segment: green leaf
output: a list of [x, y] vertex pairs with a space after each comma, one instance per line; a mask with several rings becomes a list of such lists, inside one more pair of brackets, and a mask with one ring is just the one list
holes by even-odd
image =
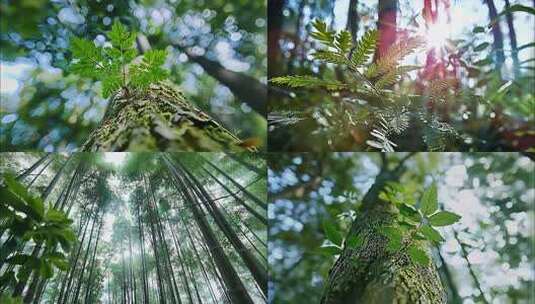
[[489, 58], [488, 58], [474, 62], [474, 65], [479, 66], [483, 66], [488, 65], [492, 63], [492, 60]]
[[352, 44], [351, 37], [352, 39], [350, 32], [349, 32], [345, 30], [341, 30], [335, 37], [335, 46], [338, 50], [339, 52], [343, 54], [347, 53], [350, 49]]
[[516, 4], [509, 7], [509, 8], [501, 12], [498, 16], [499, 17], [504, 15], [508, 13], [519, 12], [524, 12], [530, 14], [535, 15], [535, 8], [530, 7], [518, 4]]
[[421, 204], [420, 209], [425, 216], [429, 215], [435, 212], [438, 208], [437, 188], [435, 183], [433, 183], [423, 194], [421, 200]]
[[412, 244], [408, 249], [408, 253], [412, 261], [423, 266], [427, 266], [429, 264], [430, 260], [425, 251], [424, 251], [418, 247], [416, 246], [418, 245]]
[[11, 258], [6, 259], [6, 262], [13, 265], [22, 265], [26, 263], [31, 257], [31, 256], [24, 254], [16, 254], [10, 257]]
[[444, 240], [438, 231], [428, 225], [425, 225], [420, 228], [420, 232], [424, 235], [426, 239], [432, 242], [437, 243], [443, 242]]
[[442, 211], [433, 215], [429, 218], [429, 222], [432, 226], [436, 226], [436, 227], [452, 225], [453, 224], [460, 220], [461, 216], [457, 214], [450, 212], [446, 211]]
[[69, 219], [66, 214], [58, 210], [51, 208], [47, 211], [46, 216], [46, 221], [51, 222], [55, 222], [61, 224], [69, 224], [73, 221]]
[[355, 48], [351, 56], [351, 60], [355, 66], [359, 67], [364, 64], [375, 51], [376, 46], [377, 42], [378, 34], [377, 30], [368, 30], [356, 44]]
[[328, 30], [327, 27], [326, 23], [318, 19], [317, 19], [312, 22], [312, 25], [315, 30], [310, 34], [312, 38], [313, 38], [319, 41], [323, 44], [330, 47], [335, 47], [334, 41], [335, 39], [335, 32], [333, 31]]
[[167, 56], [167, 52], [164, 50], [150, 50], [145, 53], [141, 63], [130, 67], [130, 84], [137, 88], [143, 89], [147, 87], [151, 84], [164, 80], [168, 76], [168, 72], [160, 67], [163, 65]]
[[483, 33], [485, 32], [485, 28], [481, 26], [477, 26], [471, 31], [474, 33]]
[[40, 269], [39, 271], [41, 275], [42, 276], [47, 279], [51, 278], [53, 275], [53, 270], [51, 264], [44, 260], [40, 260]]
[[347, 64], [348, 61], [345, 56], [341, 55], [341, 54], [330, 51], [324, 50], [320, 50], [315, 52], [311, 55], [315, 58], [314, 59], [329, 63], [340, 65]]
[[485, 42], [480, 44], [474, 48], [474, 51], [478, 52], [483, 50], [487, 48], [490, 44], [487, 42]]
[[329, 90], [339, 90], [344, 88], [348, 85], [335, 80], [324, 80], [320, 79], [310, 76], [285, 76], [283, 77], [279, 77], [273, 78], [269, 81], [278, 85], [282, 85], [294, 88], [319, 88], [323, 87]]
[[329, 240], [338, 246], [342, 246], [342, 240], [343, 240], [342, 236], [339, 232], [336, 227], [331, 221], [325, 220], [323, 222], [323, 228], [326, 236], [328, 240]]
[[111, 41], [113, 47], [121, 50], [125, 50], [133, 47], [135, 39], [135, 33], [129, 33], [124, 25], [122, 25], [119, 21], [115, 21], [110, 32], [107, 33]]
[[389, 241], [387, 246], [387, 250], [391, 252], [395, 252], [401, 248], [403, 235], [400, 229], [393, 227], [382, 227], [380, 232], [387, 237]]
[[349, 248], [356, 249], [362, 246], [363, 242], [363, 239], [357, 235], [351, 235], [346, 241], [346, 246]]
[[2, 195], [3, 201], [14, 208], [15, 210], [20, 211], [26, 214], [36, 220], [41, 221], [43, 217], [44, 211], [44, 205], [43, 200], [39, 198], [34, 196], [29, 193], [25, 186], [24, 186], [15, 179], [15, 177], [10, 174], [4, 174], [4, 181], [7, 187], [6, 190], [3, 186], [0, 191]]
[[419, 212], [412, 206], [405, 203], [402, 203], [399, 207], [400, 214], [404, 216], [404, 217], [412, 222], [419, 223], [421, 220], [421, 216]]

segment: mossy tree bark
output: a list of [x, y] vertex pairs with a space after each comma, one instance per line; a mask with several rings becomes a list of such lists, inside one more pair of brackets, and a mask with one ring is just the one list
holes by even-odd
[[379, 227], [387, 226], [394, 220], [392, 205], [379, 199], [379, 194], [388, 181], [398, 181], [405, 170], [403, 162], [394, 169], [387, 169], [388, 165], [384, 164], [373, 185], [364, 197], [359, 212], [350, 229], [349, 235], [358, 235], [363, 241], [362, 245], [354, 249], [345, 248], [340, 256], [331, 269], [328, 278], [321, 303], [325, 304], [346, 303], [344, 304], [357, 303], [375, 304], [428, 303], [438, 304], [446, 303], [447, 298], [435, 266], [432, 262], [427, 266], [421, 266], [412, 262], [408, 255], [403, 249], [393, 254], [386, 251], [387, 238], [378, 232]]
[[151, 84], [145, 91], [126, 90], [122, 89], [112, 98], [108, 109], [100, 125], [92, 132], [82, 148], [83, 151], [221, 151], [243, 151], [248, 150], [240, 146], [242, 142], [235, 136], [206, 114], [192, 106], [179, 91], [166, 84]]

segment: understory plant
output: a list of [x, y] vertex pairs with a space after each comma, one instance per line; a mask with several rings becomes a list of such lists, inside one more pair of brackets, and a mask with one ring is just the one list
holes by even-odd
[[105, 99], [122, 89], [128, 95], [132, 89], [142, 90], [146, 88], [151, 84], [165, 79], [168, 75], [168, 71], [160, 67], [164, 64], [167, 54], [165, 50], [150, 50], [144, 53], [140, 58], [136, 58], [138, 52], [135, 46], [136, 34], [127, 31], [126, 27], [117, 21], [113, 25], [111, 31], [107, 33], [110, 43], [102, 46], [98, 46], [92, 41], [76, 37], [72, 38], [71, 49], [73, 60], [71, 67], [71, 71], [82, 76], [100, 80], [102, 84], [102, 94]]
[[[353, 135], [353, 130], [364, 129], [369, 133], [366, 143], [369, 148], [387, 152], [395, 151], [397, 139], [416, 127], [421, 130], [421, 138], [429, 150], [444, 150], [448, 144], [460, 140], [460, 135], [449, 123], [442, 121], [437, 109], [447, 103], [454, 94], [455, 79], [443, 78], [433, 79], [425, 82], [425, 88], [421, 94], [415, 94], [402, 85], [402, 80], [409, 72], [420, 70], [420, 66], [400, 64], [404, 59], [425, 44], [420, 37], [402, 37], [379, 57], [373, 58], [378, 45], [378, 30], [369, 30], [354, 44], [351, 34], [345, 30], [336, 32], [328, 28], [324, 21], [314, 20], [311, 37], [318, 41], [323, 47], [313, 52], [312, 57], [320, 63], [335, 65], [335, 79], [324, 79], [309, 75], [291, 75], [273, 78], [269, 81], [273, 84], [293, 88], [317, 89], [323, 91], [338, 102], [334, 107], [332, 103], [325, 102], [312, 116], [321, 126]], [[288, 112], [272, 113], [270, 122], [273, 126], [281, 119], [285, 125], [298, 122], [303, 118], [291, 113], [292, 119], [288, 119]]]

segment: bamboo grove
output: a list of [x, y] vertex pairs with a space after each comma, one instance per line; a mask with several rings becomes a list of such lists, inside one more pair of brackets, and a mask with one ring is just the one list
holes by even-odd
[[267, 296], [266, 170], [261, 155], [212, 153], [120, 153], [126, 156], [121, 163], [116, 159], [117, 153], [84, 153], [62, 154], [11, 153], [3, 155], [0, 221], [0, 302], [7, 303], [265, 303]]

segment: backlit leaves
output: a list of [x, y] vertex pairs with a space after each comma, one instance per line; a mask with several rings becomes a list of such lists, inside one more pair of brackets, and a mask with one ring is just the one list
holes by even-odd
[[164, 63], [167, 55], [165, 51], [157, 50], [151, 50], [146, 52], [141, 59], [140, 64], [130, 64], [135, 59], [137, 52], [135, 45], [135, 33], [128, 32], [126, 27], [119, 22], [114, 22], [111, 31], [107, 33], [111, 43], [111, 47], [107, 47], [97, 46], [91, 41], [75, 37], [71, 39], [71, 52], [74, 59], [70, 66], [71, 71], [84, 77], [100, 80], [102, 84], [102, 94], [104, 98], [109, 97], [122, 87], [132, 87], [138, 89], [143, 89], [147, 87], [151, 84], [163, 80], [168, 76], [168, 72], [161, 67]]

